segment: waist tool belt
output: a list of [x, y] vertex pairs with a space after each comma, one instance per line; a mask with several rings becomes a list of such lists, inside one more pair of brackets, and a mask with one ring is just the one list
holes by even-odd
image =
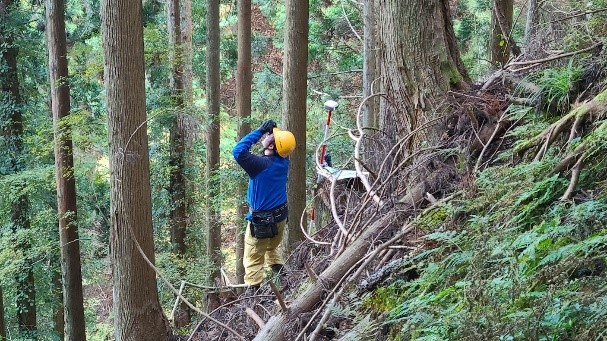
[[288, 208], [286, 203], [271, 210], [261, 211], [253, 211], [251, 214], [251, 232], [252, 236], [258, 239], [262, 239], [271, 238], [278, 235], [277, 223], [287, 219], [288, 213]]

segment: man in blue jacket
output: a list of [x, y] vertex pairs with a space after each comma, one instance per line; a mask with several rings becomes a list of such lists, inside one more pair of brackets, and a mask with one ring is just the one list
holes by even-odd
[[[247, 215], [248, 224], [246, 229], [243, 262], [245, 273], [244, 279], [245, 284], [257, 289], [263, 280], [263, 270], [264, 264], [269, 265], [273, 272], [279, 273], [283, 266], [283, 261], [280, 248], [288, 214], [287, 199], [287, 178], [289, 167], [289, 156], [295, 148], [295, 138], [291, 132], [277, 129], [275, 121], [267, 120], [259, 128], [252, 131], [240, 140], [233, 149], [233, 155], [238, 164], [245, 170], [249, 177], [247, 196], [250, 211]], [[263, 155], [254, 155], [249, 149], [262, 138]]]

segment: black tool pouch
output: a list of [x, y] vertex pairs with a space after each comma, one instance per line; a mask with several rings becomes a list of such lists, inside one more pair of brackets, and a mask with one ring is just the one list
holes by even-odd
[[257, 212], [252, 212], [251, 223], [251, 230], [252, 236], [258, 239], [262, 239], [271, 238], [278, 235], [278, 228], [276, 223], [274, 219], [274, 215], [272, 211], [261, 211]]

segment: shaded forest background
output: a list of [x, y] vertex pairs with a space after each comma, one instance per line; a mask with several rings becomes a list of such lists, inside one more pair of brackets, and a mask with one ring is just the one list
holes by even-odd
[[[471, 81], [468, 88], [451, 91], [445, 99], [447, 123], [440, 156], [453, 161], [447, 184], [423, 192], [417, 207], [383, 222], [395, 228], [376, 238], [387, 243], [364, 256], [365, 266], [351, 272], [311, 310], [289, 321], [291, 339], [396, 339], [598, 340], [607, 336], [607, 293], [605, 265], [607, 206], [605, 191], [605, 39], [606, 1], [562, 1], [540, 2], [535, 31], [526, 26], [530, 1], [514, 1], [510, 35], [496, 40], [493, 0], [462, 0], [449, 2], [458, 50]], [[207, 247], [209, 205], [220, 215], [222, 269], [230, 283], [238, 283], [236, 245], [245, 225], [238, 210], [244, 199], [235, 195], [244, 176], [230, 156], [239, 130], [236, 96], [236, 71], [238, 54], [236, 1], [219, 2], [220, 56], [219, 168], [211, 173], [207, 167], [208, 139], [212, 118], [208, 109], [206, 3], [192, 2], [192, 102], [175, 109], [170, 30], [164, 1], [143, 1], [145, 85], [155, 263], [162, 275], [176, 287], [189, 282], [183, 296], [198, 307], [208, 307], [210, 279], [217, 270], [209, 259]], [[52, 116], [50, 103], [45, 8], [42, 2], [15, 1], [0, 21], [0, 51], [16, 46], [21, 103], [0, 97], [4, 146], [0, 150], [0, 288], [5, 336], [8, 340], [60, 340], [61, 278]], [[363, 93], [363, 4], [353, 1], [310, 1], [310, 5], [306, 128], [306, 161], [307, 209], [315, 206], [321, 219], [308, 231], [318, 243], [307, 240], [291, 250], [282, 292], [290, 305], [344, 250], [346, 244], [331, 211], [350, 223], [350, 234], [361, 235], [370, 223], [404, 207], [415, 179], [406, 172], [396, 171], [375, 191], [401, 194], [389, 208], [372, 206], [361, 187], [338, 183], [333, 204], [329, 182], [316, 186], [314, 152], [322, 141], [326, 114], [322, 104], [329, 99], [337, 101], [328, 148], [336, 168], [355, 169], [355, 146], [347, 132], [355, 128]], [[110, 169], [100, 10], [99, 1], [67, 1], [65, 16], [71, 105], [70, 116], [61, 123], [71, 127], [73, 147], [86, 334], [89, 340], [114, 340], [110, 254]], [[259, 0], [252, 3], [252, 58], [251, 127], [269, 118], [281, 121], [285, 7], [282, 1]], [[171, 125], [177, 115], [185, 131], [184, 174], [188, 194], [186, 250], [177, 254], [171, 230], [171, 215], [176, 205], [171, 192]], [[263, 329], [252, 316], [267, 322], [282, 311], [267, 286], [250, 313], [241, 301], [215, 310], [211, 315], [250, 339]], [[380, 165], [404, 161], [391, 149], [401, 143], [377, 123], [363, 149], [372, 178]], [[190, 311], [192, 316], [171, 332], [193, 340], [230, 339], [235, 335]], [[23, 114], [22, 149], [17, 155], [9, 144], [7, 114], [16, 107]], [[175, 294], [160, 279], [157, 284], [160, 303], [165, 315], [175, 324]], [[16, 226], [13, 213], [26, 200], [27, 229]], [[27, 328], [20, 317], [28, 305], [35, 308], [35, 328]], [[237, 289], [220, 293], [221, 304], [238, 298]], [[504, 59], [492, 54], [492, 43], [507, 49]], [[211, 193], [205, 185], [211, 176], [216, 187]], [[517, 57], [514, 45], [524, 50]]]

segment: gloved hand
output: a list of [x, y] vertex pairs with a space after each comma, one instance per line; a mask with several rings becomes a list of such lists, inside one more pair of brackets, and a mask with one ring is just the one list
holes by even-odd
[[257, 129], [260, 130], [264, 135], [265, 133], [272, 134], [273, 132], [273, 128], [277, 127], [276, 123], [273, 120], [269, 119], [271, 120], [267, 120]]
[[328, 153], [326, 154], [325, 154], [324, 158], [324, 162], [325, 162], [327, 166], [332, 167], [332, 159], [330, 154]]

